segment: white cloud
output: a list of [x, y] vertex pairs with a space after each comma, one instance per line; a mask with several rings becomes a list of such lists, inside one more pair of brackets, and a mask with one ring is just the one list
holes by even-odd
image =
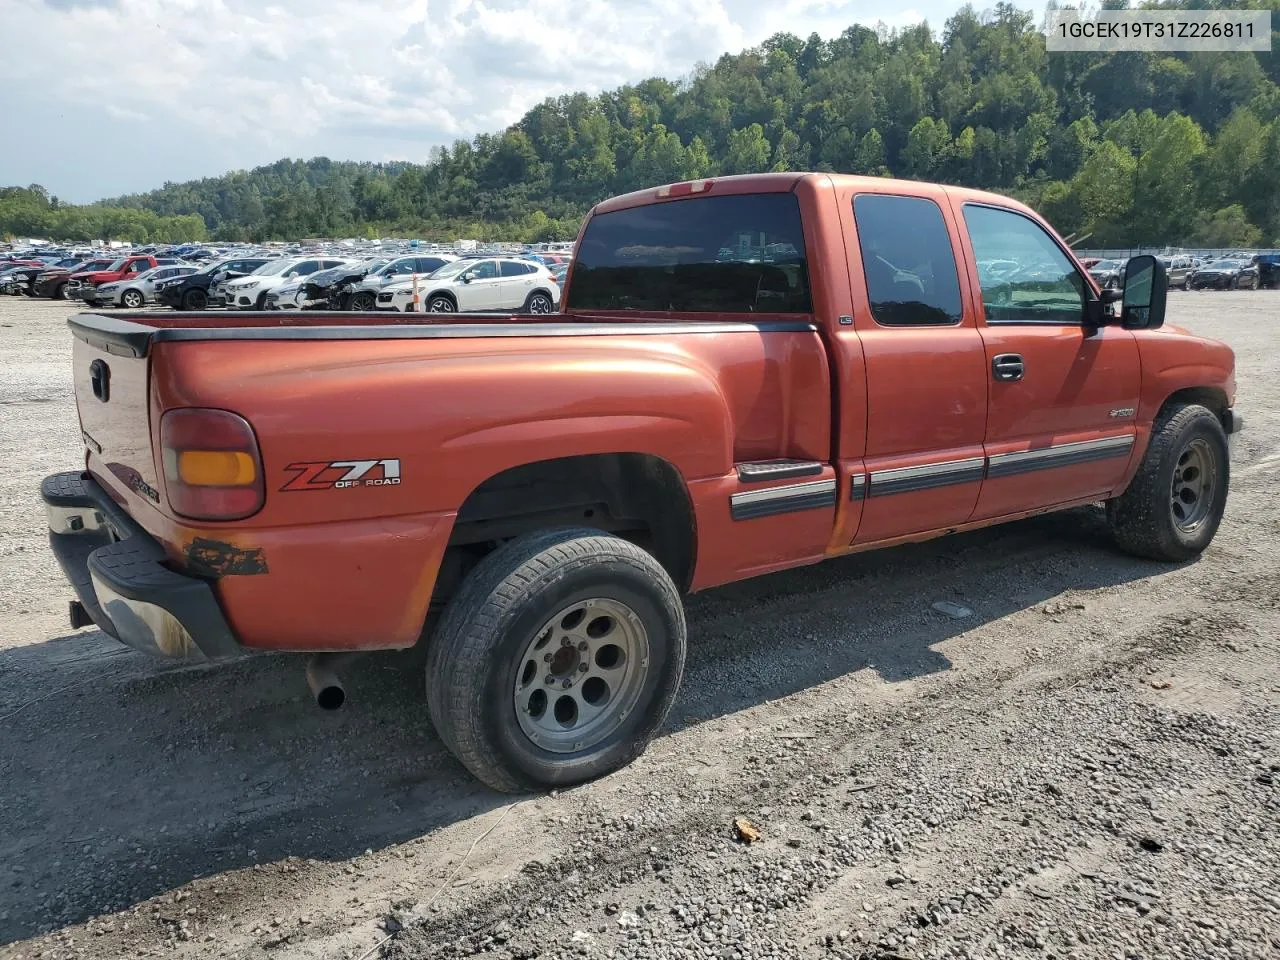
[[0, 153], [0, 184], [37, 181], [70, 200], [85, 200], [270, 161], [282, 156], [422, 160], [433, 145], [501, 129], [546, 97], [582, 89], [594, 92], [652, 76], [683, 77], [698, 63], [757, 44], [776, 31], [833, 36], [854, 22], [907, 25], [928, 17], [936, 29], [959, 3], [933, 0], [888, 15], [868, 0], [784, 0], [768, 4], [750, 0], [331, 0], [8, 0], [0, 10], [0, 31], [6, 37], [41, 38], [25, 46], [7, 41], [0, 63], [0, 88], [31, 100], [20, 141]]

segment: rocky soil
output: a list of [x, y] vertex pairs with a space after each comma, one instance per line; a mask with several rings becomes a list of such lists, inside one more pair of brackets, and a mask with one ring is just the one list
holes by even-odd
[[878, 958], [1259, 958], [1280, 956], [1280, 324], [1280, 294], [1262, 292], [1170, 294], [1170, 320], [1234, 345], [1246, 431], [1236, 447], [1229, 513], [1213, 546], [1197, 563], [1170, 567], [1136, 561], [1113, 550], [1097, 509], [1080, 510], [768, 577], [691, 598], [686, 682], [665, 733], [634, 766], [594, 784], [548, 795], [508, 798], [483, 789], [442, 749], [425, 714], [419, 658], [410, 654], [371, 658], [352, 668], [344, 711], [322, 715], [311, 703], [297, 660], [267, 658], [225, 667], [172, 669], [65, 624], [69, 590], [47, 549], [36, 489], [43, 474], [74, 466], [80, 454], [63, 305], [0, 297], [0, 526], [0, 928], [0, 957], [369, 958]]

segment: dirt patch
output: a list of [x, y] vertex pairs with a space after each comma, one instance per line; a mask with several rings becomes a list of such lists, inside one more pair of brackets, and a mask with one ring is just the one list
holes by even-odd
[[[1262, 292], [1172, 294], [1169, 321], [1223, 338], [1236, 348], [1244, 431], [1238, 442], [1229, 510], [1216, 542], [1198, 563], [1171, 567], [1135, 561], [1112, 550], [1097, 510], [1082, 510], [761, 578], [690, 599], [690, 665], [667, 731], [634, 766], [595, 784], [551, 795], [511, 798], [485, 791], [441, 747], [426, 716], [419, 663], [409, 654], [368, 658], [350, 669], [347, 708], [335, 715], [315, 710], [295, 659], [265, 657], [217, 668], [167, 668], [66, 622], [69, 591], [47, 547], [36, 487], [45, 474], [77, 465], [79, 448], [64, 305], [0, 297], [0, 449], [7, 465], [0, 490], [0, 818], [0, 957], [187, 957], [699, 957], [1275, 957], [1280, 945], [1280, 524], [1280, 380], [1280, 295]], [[760, 838], [744, 843], [734, 819], [746, 818]], [[968, 609], [959, 619], [933, 607], [942, 600]]]

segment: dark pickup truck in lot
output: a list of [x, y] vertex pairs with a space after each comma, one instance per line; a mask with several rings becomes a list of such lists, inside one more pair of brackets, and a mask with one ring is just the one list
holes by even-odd
[[822, 174], [768, 174], [677, 183], [599, 203], [584, 222], [558, 314], [82, 314], [72, 318], [74, 383], [84, 443], [73, 469], [47, 477], [42, 488], [53, 548], [75, 592], [73, 624], [93, 624], [127, 644], [163, 656], [221, 660], [258, 651], [309, 653], [306, 674], [321, 707], [343, 703], [339, 666], [352, 653], [426, 644], [427, 708], [444, 743], [485, 784], [511, 791], [579, 782], [628, 764], [659, 730], [680, 685], [687, 645], [681, 594], [835, 557], [1089, 504], [1103, 504], [1119, 548], [1152, 561], [1187, 562], [1209, 546], [1224, 512], [1230, 475], [1229, 437], [1240, 429], [1231, 349], [1164, 324], [1166, 273], [1155, 257], [1131, 257], [1118, 290], [1102, 292], [1053, 230], [1030, 209], [1000, 195], [916, 182]]

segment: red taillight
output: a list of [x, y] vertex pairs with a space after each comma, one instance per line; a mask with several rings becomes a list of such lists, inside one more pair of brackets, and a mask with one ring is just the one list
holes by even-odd
[[239, 415], [224, 410], [193, 408], [181, 408], [168, 411], [162, 416], [160, 430], [161, 450], [168, 501], [174, 512], [188, 518], [204, 520], [233, 520], [248, 517], [262, 508], [266, 496], [259, 448], [251, 425]]

